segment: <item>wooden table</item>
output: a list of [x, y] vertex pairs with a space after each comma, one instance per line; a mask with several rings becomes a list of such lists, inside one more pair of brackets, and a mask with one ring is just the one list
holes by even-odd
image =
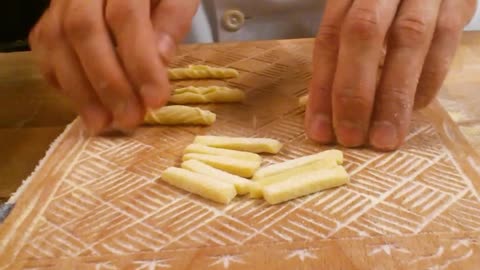
[[[30, 53], [9, 53], [0, 55], [0, 189], [0, 202], [6, 200], [20, 185], [22, 181], [30, 174], [44, 154], [50, 144], [63, 130], [66, 125], [74, 119], [75, 115], [67, 101], [55, 93], [42, 79], [34, 64]], [[461, 47], [453, 64], [451, 72], [442, 90], [440, 100], [450, 113], [452, 117], [459, 125], [465, 136], [476, 149], [480, 149], [480, 91], [480, 32], [469, 32], [464, 35]]]

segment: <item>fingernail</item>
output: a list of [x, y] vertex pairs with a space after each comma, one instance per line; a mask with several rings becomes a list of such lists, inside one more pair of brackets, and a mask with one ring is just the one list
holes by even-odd
[[327, 116], [323, 114], [316, 114], [314, 115], [313, 115], [312, 119], [309, 124], [308, 131], [308, 136], [313, 140], [320, 143], [330, 143], [333, 141], [333, 137], [332, 126], [330, 117]]
[[107, 124], [107, 120], [108, 122], [107, 116], [105, 112], [102, 108], [97, 105], [90, 105], [86, 107], [85, 107], [81, 114], [90, 135], [96, 135], [100, 133], [105, 127]]
[[168, 64], [175, 55], [176, 50], [176, 46], [174, 41], [172, 37], [169, 35], [165, 33], [161, 33], [158, 35], [157, 44], [157, 49], [163, 61]]
[[353, 122], [349, 121], [341, 121], [335, 130], [338, 142], [344, 146], [349, 147], [357, 147], [363, 145], [365, 140], [364, 136], [364, 130], [357, 124]]
[[370, 144], [376, 148], [383, 150], [391, 150], [395, 149], [398, 145], [399, 141], [398, 135], [396, 127], [392, 123], [384, 121], [385, 122], [376, 122], [373, 124], [370, 139]]
[[140, 92], [141, 95], [144, 103], [147, 108], [155, 109], [160, 107], [164, 105], [165, 101], [162, 93], [162, 89], [149, 85], [145, 85], [141, 87]]

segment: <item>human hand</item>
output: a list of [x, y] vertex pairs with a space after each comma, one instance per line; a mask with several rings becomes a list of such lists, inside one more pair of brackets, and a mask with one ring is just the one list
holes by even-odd
[[128, 130], [142, 123], [146, 108], [156, 108], [164, 105], [167, 101], [170, 93], [166, 65], [175, 52], [176, 44], [182, 40], [189, 30], [191, 22], [199, 4], [199, 0], [180, 1], [176, 0], [99, 0], [95, 1], [73, 0], [52, 0], [49, 7], [30, 34], [29, 41], [34, 55], [44, 76], [59, 91], [73, 101], [74, 106], [92, 134], [97, 134], [108, 129]]
[[[310, 138], [321, 143], [332, 143], [335, 139], [341, 144], [348, 147], [362, 146], [367, 143], [380, 150], [394, 150], [402, 144], [407, 134], [413, 109], [425, 107], [434, 99], [445, 78], [457, 47], [464, 27], [471, 19], [476, 9], [476, 0], [434, 0], [428, 1], [406, 0], [332, 0], [328, 3], [316, 38], [313, 62], [314, 72], [310, 87], [310, 95], [306, 116], [306, 130]], [[379, 64], [383, 56], [384, 43], [388, 47], [382, 72], [378, 73]]]

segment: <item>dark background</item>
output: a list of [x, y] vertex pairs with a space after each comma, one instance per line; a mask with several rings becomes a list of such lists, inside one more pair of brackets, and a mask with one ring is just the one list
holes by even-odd
[[0, 6], [0, 52], [5, 52], [27, 50], [29, 49], [27, 39], [29, 31], [35, 24], [49, 3], [49, 0], [3, 0]]

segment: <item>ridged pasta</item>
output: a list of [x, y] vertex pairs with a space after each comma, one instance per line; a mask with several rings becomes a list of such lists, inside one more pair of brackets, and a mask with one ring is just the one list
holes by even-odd
[[278, 141], [273, 139], [265, 138], [250, 138], [236, 137], [214, 136], [195, 136], [194, 143], [206, 145], [208, 146], [242, 151], [257, 153], [269, 153], [274, 154], [278, 153], [281, 149], [283, 145]]
[[349, 183], [349, 176], [343, 167], [338, 166], [334, 168], [319, 170], [298, 175], [292, 176], [292, 177], [280, 182], [265, 186], [263, 190], [264, 199], [271, 204], [276, 204], [310, 194], [320, 191], [344, 185]]
[[194, 172], [182, 168], [168, 167], [163, 173], [161, 179], [162, 180], [174, 186], [198, 195], [200, 196], [220, 203], [227, 204], [237, 195], [235, 187], [232, 183], [225, 182], [207, 175]]
[[222, 79], [235, 78], [239, 76], [239, 72], [237, 70], [230, 68], [221, 68], [213, 67], [205, 65], [190, 65], [186, 68], [172, 68], [168, 70], [169, 79], [174, 80], [197, 79]]
[[185, 125], [189, 124], [194, 125], [211, 125], [215, 122], [216, 118], [215, 114], [209, 111], [194, 107], [185, 106], [177, 105], [163, 107], [157, 110], [152, 110], [148, 111], [145, 117], [144, 121], [146, 124], [157, 125]]
[[245, 98], [245, 94], [242, 90], [226, 87], [216, 86], [200, 87], [191, 86], [183, 88], [175, 89], [172, 96], [170, 98], [169, 102], [173, 104], [191, 104], [214, 103], [223, 103], [242, 102]]

